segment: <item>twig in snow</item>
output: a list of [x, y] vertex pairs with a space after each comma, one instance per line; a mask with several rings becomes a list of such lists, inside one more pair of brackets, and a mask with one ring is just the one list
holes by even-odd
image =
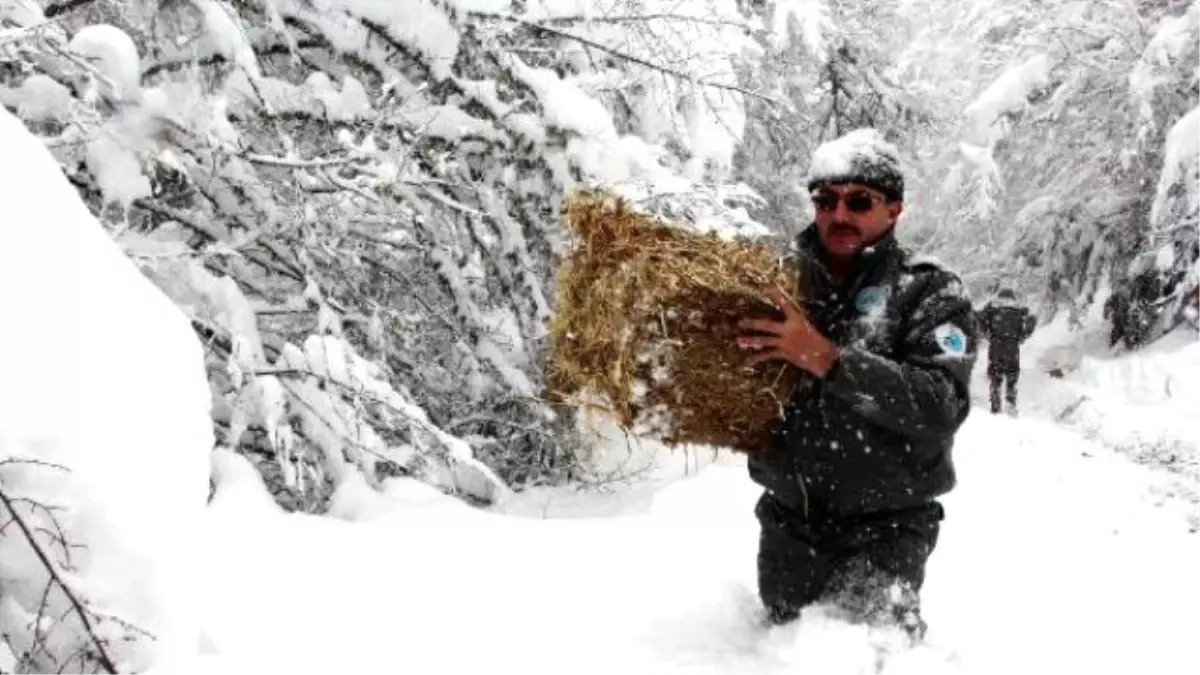
[[106, 672], [114, 674], [118, 672], [103, 643], [96, 634], [89, 612], [71, 589], [62, 579], [56, 566], [44, 550], [30, 527], [16, 510], [13, 498], [9, 497], [4, 490], [0, 488], [0, 501], [8, 510], [13, 520], [31, 548], [50, 576], [53, 583], [61, 589], [79, 618], [89, 638], [97, 650], [96, 657]]
[[1088, 396], [1084, 395], [1068, 406], [1056, 416], [1056, 422], [1061, 422], [1065, 420], [1077, 410], [1082, 404], [1088, 400]]

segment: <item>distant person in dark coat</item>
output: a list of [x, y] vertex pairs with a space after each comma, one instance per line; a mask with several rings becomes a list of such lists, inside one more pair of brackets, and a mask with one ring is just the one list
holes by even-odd
[[1018, 391], [1017, 387], [1020, 373], [1020, 347], [1032, 334], [1037, 323], [1029, 309], [1017, 301], [1015, 294], [1011, 289], [1006, 288], [999, 291], [995, 299], [988, 303], [979, 313], [981, 334], [989, 341], [988, 356], [988, 374], [990, 386], [991, 413], [1000, 413], [1002, 395], [1010, 413], [1016, 413]]

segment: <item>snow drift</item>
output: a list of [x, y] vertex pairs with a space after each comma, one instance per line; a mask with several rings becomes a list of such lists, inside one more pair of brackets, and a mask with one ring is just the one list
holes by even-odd
[[[385, 665], [426, 673], [485, 671], [506, 667], [526, 673], [790, 673], [924, 675], [1128, 671], [1142, 664], [1146, 672], [1183, 674], [1192, 667], [1188, 637], [1200, 597], [1191, 569], [1200, 562], [1200, 550], [1175, 511], [1159, 508], [1145, 493], [1155, 477], [1117, 455], [1049, 422], [977, 415], [967, 424], [960, 445], [961, 484], [949, 499], [941, 544], [931, 560], [925, 605], [931, 628], [928, 645], [902, 650], [898, 634], [843, 623], [816, 606], [795, 625], [766, 629], [754, 590], [756, 525], [751, 511], [758, 492], [741, 467], [712, 465], [690, 478], [674, 482], [634, 508], [607, 508], [596, 502], [588, 518], [566, 503], [570, 518], [558, 520], [556, 507], [528, 519], [478, 512], [442, 495], [395, 499], [388, 513], [357, 523], [280, 512], [245, 459], [228, 453], [207, 531], [212, 543], [205, 584], [211, 651], [194, 672], [375, 670]], [[276, 570], [270, 575], [246, 575], [247, 567]], [[616, 493], [609, 500], [624, 503], [629, 495]]]
[[[1012, 419], [975, 410], [955, 445], [960, 484], [945, 500], [947, 514], [923, 594], [930, 631], [927, 645], [903, 650], [896, 632], [846, 624], [815, 606], [794, 625], [767, 629], [755, 592], [756, 525], [752, 511], [759, 492], [732, 456], [682, 474], [680, 454], [627, 458], [650, 475], [645, 483], [583, 494], [549, 490], [524, 494], [489, 514], [437, 493], [413, 491], [407, 479], [392, 482], [389, 497], [355, 523], [280, 512], [244, 458], [220, 452], [218, 486], [205, 532], [210, 539], [205, 616], [210, 650], [197, 670], [247, 673], [286, 668], [307, 672], [405, 667], [424, 673], [516, 668], [525, 673], [821, 673], [825, 675], [990, 675], [994, 673], [1123, 672], [1186, 673], [1194, 670], [1192, 640], [1200, 594], [1193, 570], [1200, 562], [1200, 546], [1189, 529], [1185, 502], [1162, 499], [1163, 473], [1135, 464], [1109, 445], [1038, 414]], [[1109, 367], [1085, 359], [1077, 382], [1094, 393], [1127, 391], [1138, 356], [1117, 358]], [[1173, 375], [1191, 380], [1200, 374], [1192, 345], [1160, 353], [1175, 366]], [[1058, 397], [1060, 383], [1033, 378], [1024, 398], [1036, 412]], [[276, 573], [248, 577], [247, 565]], [[626, 444], [620, 434], [610, 435], [615, 452]], [[1115, 428], [1125, 421], [1110, 413]]]
[[[47, 537], [39, 543], [60, 563], [67, 585], [96, 612], [95, 625], [117, 666], [137, 669], [194, 655], [198, 638], [194, 596], [196, 533], [206, 503], [212, 438], [209, 395], [200, 346], [185, 316], [126, 259], [89, 212], [44, 146], [5, 109], [0, 114], [0, 313], [6, 320], [0, 335], [0, 457], [0, 487], [11, 499], [27, 499], [54, 507], [69, 544], [87, 547], [65, 550]], [[24, 538], [7, 533], [0, 540], [0, 627], [17, 651], [34, 647], [31, 620], [38, 615], [49, 577]], [[48, 635], [44, 666], [62, 664], [86, 644], [64, 596], [56, 589], [47, 596], [51, 616], [69, 625], [43, 627]], [[54, 528], [48, 513], [23, 502], [17, 509], [34, 528]], [[126, 635], [140, 635], [121, 620], [155, 636], [124, 640]]]

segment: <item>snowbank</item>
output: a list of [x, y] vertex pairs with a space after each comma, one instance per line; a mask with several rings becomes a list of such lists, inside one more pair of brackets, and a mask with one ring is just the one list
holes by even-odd
[[[0, 310], [7, 322], [0, 336], [0, 459], [26, 459], [63, 465], [69, 472], [23, 463], [0, 468], [3, 490], [12, 497], [26, 497], [64, 508], [58, 515], [70, 542], [88, 547], [71, 553], [73, 586], [100, 612], [117, 616], [157, 636], [155, 642], [140, 640], [110, 645], [113, 658], [137, 669], [193, 655], [197, 644], [195, 534], [206, 503], [212, 441], [208, 390], [200, 345], [184, 315], [126, 259], [88, 211], [45, 148], [7, 110], [0, 110]], [[0, 574], [7, 602], [0, 629], [21, 636], [29, 633], [19, 617], [37, 613], [47, 576], [21, 539], [6, 532], [0, 543]], [[31, 514], [33, 525], [50, 526], [45, 513]], [[113, 622], [100, 622], [107, 636], [121, 633]], [[50, 602], [64, 608], [61, 597]]]
[[[1183, 327], [1134, 352], [1113, 352], [1108, 346], [1107, 329], [1101, 318], [1103, 298], [1082, 319], [1081, 329], [1071, 330], [1064, 315], [1038, 330], [1023, 349], [1019, 407], [1021, 416], [1058, 424], [1144, 465], [1165, 471], [1165, 482], [1155, 488], [1163, 501], [1180, 502], [1193, 528], [1200, 531], [1200, 412], [1194, 403], [1200, 399], [1200, 334]], [[987, 413], [986, 355], [981, 357], [973, 379], [974, 397], [982, 415]], [[1049, 374], [1057, 368], [1062, 377]]]
[[978, 415], [967, 421], [958, 446], [960, 485], [946, 501], [948, 513], [925, 591], [930, 643], [914, 650], [900, 650], [896, 633], [845, 624], [815, 608], [791, 627], [765, 628], [755, 591], [756, 524], [751, 511], [759, 492], [739, 466], [711, 465], [648, 496], [634, 491], [629, 509], [595, 502], [591, 515], [576, 501], [564, 519], [518, 518], [470, 509], [447, 497], [420, 495], [395, 501], [396, 510], [356, 523], [282, 513], [272, 505], [254, 472], [237, 456], [217, 492], [207, 530], [212, 556], [207, 566], [207, 628], [212, 647], [203, 670], [229, 672], [407, 669], [428, 674], [515, 669], [525, 673], [791, 673], [916, 675], [1069, 672], [1189, 673], [1194, 667], [1191, 632], [1200, 612], [1200, 546], [1176, 512], [1159, 507], [1150, 491], [1159, 477], [1080, 436], [1048, 422]]

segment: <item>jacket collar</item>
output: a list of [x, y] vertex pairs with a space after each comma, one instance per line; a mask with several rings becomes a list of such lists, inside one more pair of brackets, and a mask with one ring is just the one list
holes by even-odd
[[[895, 237], [894, 226], [871, 245], [859, 252], [854, 259], [851, 275], [847, 280], [846, 288], [853, 290], [860, 286], [864, 280], [876, 276], [874, 273], [889, 262], [898, 258], [902, 253], [901, 246]], [[811, 224], [797, 235], [797, 247], [801, 255], [819, 264], [820, 268], [827, 273], [828, 253], [821, 242], [815, 224]]]

